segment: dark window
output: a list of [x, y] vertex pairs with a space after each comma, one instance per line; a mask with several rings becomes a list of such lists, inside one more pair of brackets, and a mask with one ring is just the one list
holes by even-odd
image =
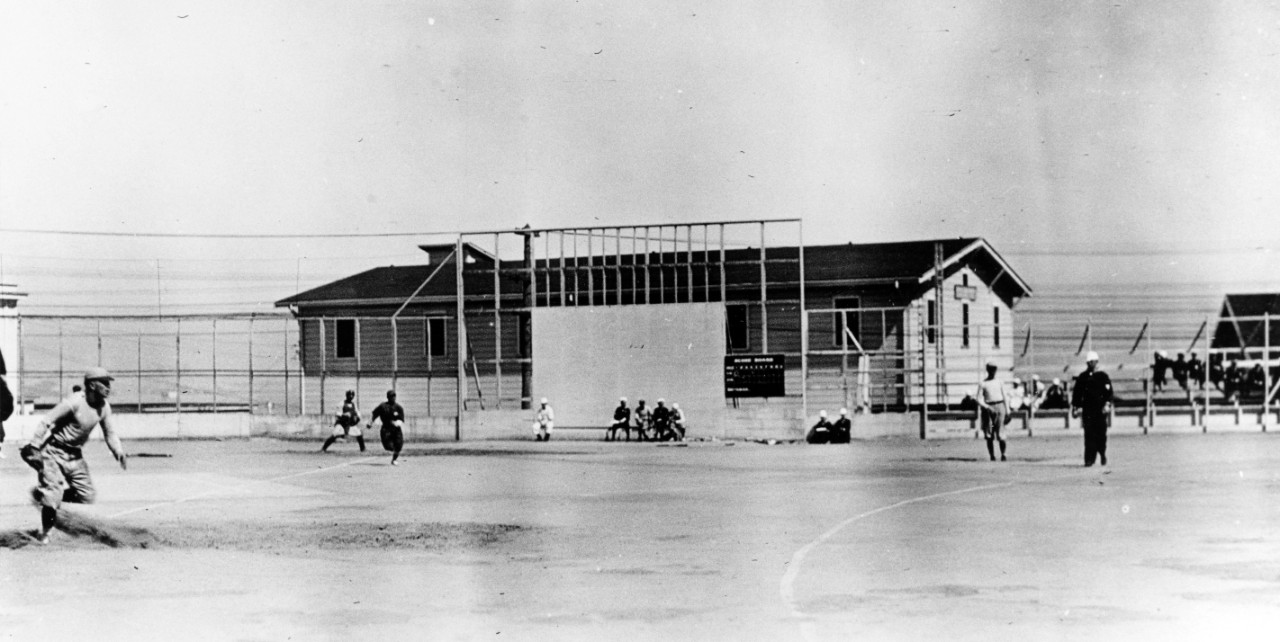
[[427, 338], [426, 343], [428, 356], [433, 357], [445, 356], [447, 353], [446, 347], [447, 343], [446, 324], [446, 319], [442, 317], [426, 318], [426, 330]]
[[356, 354], [356, 323], [354, 319], [340, 319], [335, 321], [335, 356], [340, 359], [345, 358], [355, 358]]
[[969, 304], [966, 303], [962, 305], [962, 347], [966, 348], [970, 347], [970, 309]]
[[749, 349], [748, 307], [744, 305], [726, 305], [727, 318], [728, 350], [733, 351], [743, 351]]
[[1000, 307], [993, 307], [993, 343], [994, 347], [999, 348], [1001, 339], [1000, 332]]
[[936, 342], [937, 307], [935, 300], [927, 300], [927, 327], [926, 331], [928, 343], [932, 344]]
[[[861, 345], [862, 340], [860, 319], [862, 315], [856, 310], [860, 307], [860, 298], [856, 297], [833, 298], [833, 307], [838, 310], [849, 310], [843, 313], [837, 312], [833, 314], [833, 345], [840, 346], [845, 344], [845, 329], [852, 333], [853, 338]], [[853, 348], [854, 340], [848, 340], [849, 346]], [[840, 323], [843, 317], [845, 324]]]

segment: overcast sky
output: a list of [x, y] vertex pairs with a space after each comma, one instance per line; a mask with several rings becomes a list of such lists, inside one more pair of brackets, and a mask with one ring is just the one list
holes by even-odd
[[167, 239], [18, 233], [22, 230], [69, 230], [114, 233], [249, 234], [410, 232], [801, 217], [807, 244], [979, 236], [988, 238], [1038, 292], [1157, 283], [1231, 291], [1280, 290], [1280, 54], [1280, 3], [1267, 1], [937, 2], [886, 0], [855, 2], [336, 2], [255, 0], [251, 2], [6, 2], [0, 10], [0, 230], [3, 278], [31, 293], [30, 305], [95, 301], [102, 282], [146, 300], [159, 277], [168, 297], [224, 301], [240, 310], [373, 265], [413, 262], [419, 237], [344, 241]]

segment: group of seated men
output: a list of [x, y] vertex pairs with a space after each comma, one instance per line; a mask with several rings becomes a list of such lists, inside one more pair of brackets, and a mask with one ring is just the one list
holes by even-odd
[[686, 426], [686, 418], [678, 403], [674, 403], [668, 408], [664, 399], [658, 399], [654, 408], [647, 407], [643, 399], [638, 401], [634, 411], [628, 406], [626, 397], [622, 397], [613, 414], [612, 422], [606, 433], [606, 440], [616, 440], [620, 431], [629, 442], [633, 429], [637, 433], [639, 441], [684, 441]]
[[829, 421], [826, 410], [820, 411], [818, 422], [811, 428], [806, 436], [807, 444], [845, 444], [850, 443], [851, 425], [847, 409], [843, 408], [840, 411], [840, 417], [833, 423]]

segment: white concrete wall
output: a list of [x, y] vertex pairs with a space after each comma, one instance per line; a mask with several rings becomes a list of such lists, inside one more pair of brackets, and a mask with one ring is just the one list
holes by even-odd
[[694, 419], [712, 416], [724, 407], [725, 310], [722, 302], [655, 305], [540, 308], [533, 311], [533, 398], [548, 398], [558, 425], [607, 426], [620, 397], [626, 396], [632, 409], [643, 398], [650, 409], [656, 406], [657, 399], [665, 398], [667, 407], [676, 402]]

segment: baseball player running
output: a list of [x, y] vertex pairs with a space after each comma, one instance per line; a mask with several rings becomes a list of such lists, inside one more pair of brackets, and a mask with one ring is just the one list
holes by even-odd
[[356, 439], [361, 453], [366, 451], [363, 435], [359, 428], [361, 417], [354, 401], [355, 395], [355, 390], [348, 390], [345, 394], [345, 399], [341, 412], [336, 416], [333, 430], [322, 446], [322, 452], [326, 452], [329, 447], [337, 440], [341, 438], [345, 441], [349, 434], [352, 427], [356, 428]]
[[374, 421], [381, 421], [380, 436], [384, 449], [393, 453], [391, 463], [394, 467], [397, 463], [404, 441], [403, 435], [404, 409], [396, 401], [396, 392], [392, 390], [387, 392], [387, 400], [375, 408], [371, 415], [368, 427], [372, 428]]

